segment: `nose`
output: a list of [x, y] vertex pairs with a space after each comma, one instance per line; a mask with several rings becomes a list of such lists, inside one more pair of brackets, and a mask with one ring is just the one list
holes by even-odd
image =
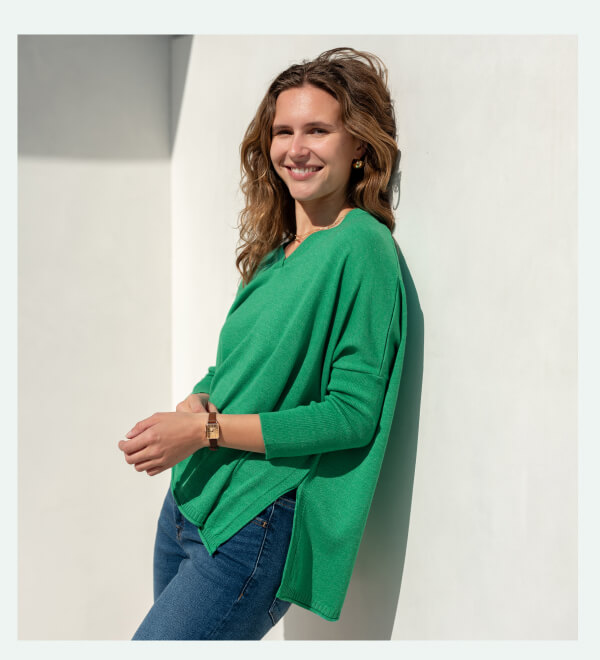
[[289, 153], [290, 157], [295, 158], [301, 158], [307, 156], [309, 151], [304, 139], [303, 133], [293, 134], [289, 148]]

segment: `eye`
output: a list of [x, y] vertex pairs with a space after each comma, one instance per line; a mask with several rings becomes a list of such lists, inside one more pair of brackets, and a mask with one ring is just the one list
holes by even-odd
[[[288, 135], [293, 132], [288, 129], [279, 129], [272, 132], [273, 137], [280, 135]], [[328, 132], [327, 130], [319, 127], [312, 127], [309, 132], [312, 133], [323, 134], [327, 134]]]

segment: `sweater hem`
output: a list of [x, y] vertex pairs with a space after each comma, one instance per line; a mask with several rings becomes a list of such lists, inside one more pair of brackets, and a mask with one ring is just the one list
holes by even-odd
[[[225, 527], [216, 532], [207, 531], [205, 527], [201, 527], [196, 521], [190, 520], [197, 527], [200, 538], [210, 555], [212, 556], [219, 546], [223, 544], [239, 531], [244, 526], [250, 522], [258, 513], [253, 516], [249, 518], [245, 515], [250, 507], [248, 507]], [[264, 494], [264, 500], [268, 500], [264, 506], [259, 507], [259, 512], [271, 504], [287, 491], [298, 488], [299, 484], [286, 486], [284, 490], [281, 490], [281, 486], [288, 480], [285, 478]], [[182, 511], [185, 516], [186, 514]]]
[[281, 599], [295, 604], [316, 614], [328, 621], [333, 622], [339, 620], [340, 616], [341, 610], [337, 608], [333, 608], [320, 602], [311, 600], [311, 598], [305, 596], [299, 592], [287, 587], [282, 584], [277, 591], [276, 596]]

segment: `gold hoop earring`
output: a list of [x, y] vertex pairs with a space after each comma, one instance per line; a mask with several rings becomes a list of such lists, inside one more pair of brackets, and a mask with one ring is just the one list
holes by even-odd
[[364, 161], [359, 159], [353, 163], [353, 167], [356, 169], [359, 169], [363, 167], [364, 165]]

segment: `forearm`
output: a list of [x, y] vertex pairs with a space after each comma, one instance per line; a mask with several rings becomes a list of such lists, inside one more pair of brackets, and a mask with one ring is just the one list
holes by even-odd
[[[218, 442], [219, 447], [235, 449], [260, 453], [265, 453], [265, 448], [259, 415], [257, 414], [225, 414], [217, 413], [216, 418], [220, 428], [220, 436]], [[208, 419], [208, 413], [197, 413], [201, 419], [200, 427], [202, 439], [202, 447], [209, 447], [209, 442], [206, 437], [205, 426]]]

